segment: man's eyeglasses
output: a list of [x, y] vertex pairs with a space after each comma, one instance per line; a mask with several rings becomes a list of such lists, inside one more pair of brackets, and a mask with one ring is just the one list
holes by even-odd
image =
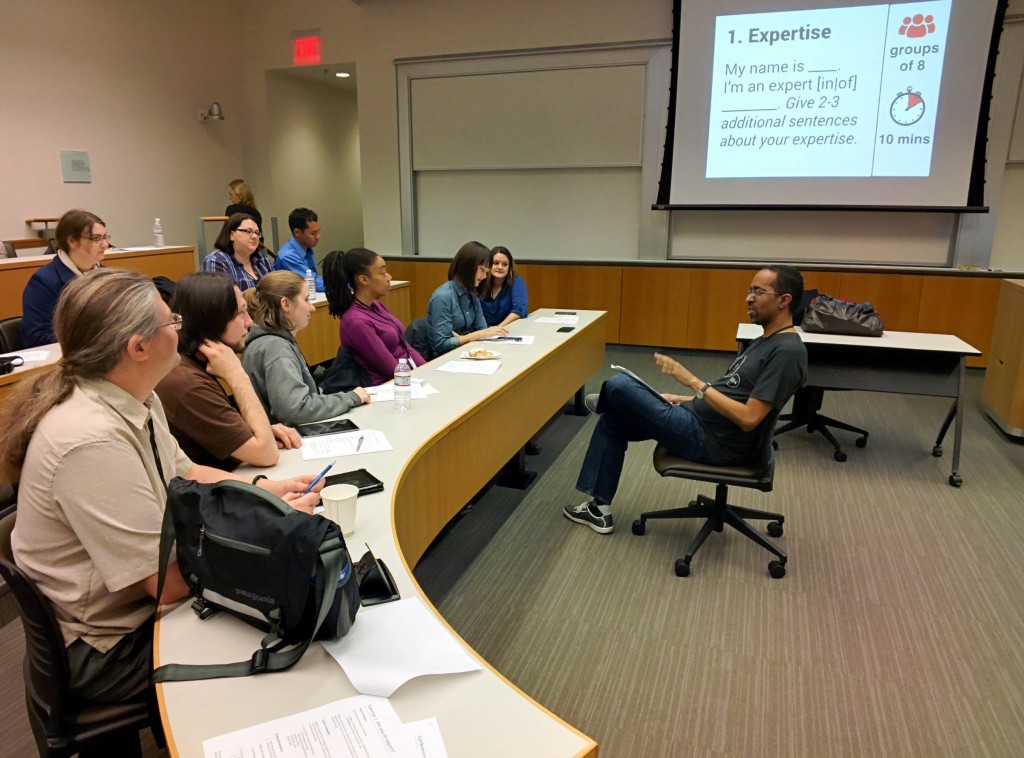
[[747, 296], [759, 297], [763, 295], [772, 295], [779, 296], [782, 294], [777, 292], [773, 291], [766, 290], [758, 287], [752, 287], [748, 289]]
[[109, 242], [111, 241], [111, 237], [108, 233], [104, 235], [80, 235], [79, 238], [81, 240], [88, 240], [94, 243]]
[[250, 235], [248, 236], [253, 237], [257, 237], [261, 235], [259, 229], [251, 229], [239, 228], [235, 230], [244, 234]]
[[182, 329], [183, 320], [182, 316], [178, 314], [171, 314], [172, 320], [166, 323], [160, 324], [159, 323], [158, 328], [169, 326], [173, 327], [174, 331], [178, 332]]

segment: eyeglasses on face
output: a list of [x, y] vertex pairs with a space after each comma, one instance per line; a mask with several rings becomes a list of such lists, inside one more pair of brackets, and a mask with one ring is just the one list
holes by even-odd
[[81, 240], [88, 240], [94, 243], [110, 242], [112, 237], [108, 234], [103, 235], [80, 235], [79, 238]]
[[259, 237], [260, 233], [259, 229], [238, 228], [236, 231], [245, 234], [249, 235], [251, 237]]
[[782, 293], [763, 289], [759, 287], [750, 287], [747, 292], [747, 296], [759, 297], [765, 295], [773, 295], [778, 296]]
[[158, 325], [158, 328], [169, 326], [173, 327], [174, 331], [178, 332], [182, 329], [183, 320], [182, 316], [178, 314], [171, 314], [171, 321]]

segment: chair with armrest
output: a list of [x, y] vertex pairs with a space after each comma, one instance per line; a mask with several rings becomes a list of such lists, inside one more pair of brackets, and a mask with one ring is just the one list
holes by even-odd
[[23, 349], [20, 333], [21, 316], [0, 320], [0, 353], [5, 353], [12, 352]]
[[[777, 436], [793, 430], [806, 427], [807, 433], [819, 432], [834, 448], [833, 457], [837, 462], [845, 462], [848, 458], [830, 429], [837, 429], [847, 431], [860, 435], [855, 442], [858, 448], [866, 447], [869, 431], [819, 413], [822, 406], [825, 392], [824, 387], [806, 386], [796, 392], [793, 399], [792, 412], [780, 416], [780, 420], [786, 422], [773, 432]], [[794, 324], [799, 325], [802, 321], [804, 311], [811, 301], [819, 294], [817, 290], [806, 290], [799, 306], [794, 315]]]
[[31, 256], [49, 254], [56, 254], [51, 240], [37, 237], [33, 238], [9, 240], [4, 240], [3, 244], [8, 256], [8, 257]]
[[[16, 517], [16, 511], [0, 519], [0, 573], [15, 596], [24, 630], [26, 650], [23, 669], [28, 717], [40, 756], [47, 758], [62, 758], [92, 747], [101, 739], [108, 741], [118, 733], [130, 734], [151, 725], [150, 714], [151, 702], [145, 695], [136, 701], [114, 704], [91, 704], [78, 699], [68, 693], [70, 673], [64, 640], [48, 600], [25, 573], [15, 563], [11, 546], [11, 537]], [[153, 731], [158, 743], [162, 744], [162, 733], [157, 726]]]
[[633, 535], [644, 535], [647, 519], [679, 519], [702, 518], [706, 521], [688, 548], [686, 554], [675, 562], [675, 574], [683, 578], [690, 575], [690, 562], [712, 531], [721, 532], [726, 524], [778, 557], [768, 563], [769, 574], [774, 578], [782, 578], [786, 571], [787, 554], [748, 525], [747, 520], [769, 520], [767, 531], [773, 538], [783, 535], [784, 516], [777, 513], [757, 510], [730, 504], [728, 500], [728, 486], [746, 487], [768, 492], [773, 490], [774, 467], [773, 430], [779, 414], [777, 410], [772, 410], [762, 421], [757, 430], [756, 458], [748, 464], [727, 466], [699, 463], [674, 455], [664, 445], [658, 444], [653, 456], [654, 469], [663, 477], [672, 477], [716, 483], [715, 498], [700, 494], [685, 507], [642, 513], [632, 525]]

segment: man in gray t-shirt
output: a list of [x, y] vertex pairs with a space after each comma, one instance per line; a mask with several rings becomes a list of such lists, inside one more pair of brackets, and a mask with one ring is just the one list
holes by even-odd
[[587, 406], [601, 415], [594, 432], [576, 485], [578, 490], [592, 497], [582, 503], [563, 507], [563, 515], [604, 535], [614, 530], [610, 505], [617, 489], [628, 442], [655, 439], [676, 454], [697, 461], [726, 465], [746, 462], [753, 454], [759, 427], [773, 408], [780, 410], [807, 378], [807, 356], [801, 337], [793, 330], [793, 310], [803, 297], [803, 278], [799, 271], [789, 266], [770, 266], [757, 272], [747, 293], [746, 302], [750, 321], [763, 327], [764, 332], [735, 359], [726, 374], [712, 382], [702, 380], [672, 358], [655, 353], [655, 359], [664, 374], [668, 374], [695, 393], [691, 395], [662, 394], [662, 400], [634, 378], [624, 373], [604, 383], [600, 395], [587, 396]]

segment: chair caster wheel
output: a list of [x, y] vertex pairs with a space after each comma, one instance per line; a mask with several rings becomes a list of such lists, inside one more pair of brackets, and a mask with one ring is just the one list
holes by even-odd
[[867, 443], [867, 436], [863, 436], [856, 439], [855, 443], [856, 447], [861, 448], [865, 448]]
[[684, 559], [678, 559], [675, 563], [675, 574], [679, 577], [687, 577], [690, 573], [690, 567], [688, 562]]
[[786, 573], [786, 569], [785, 564], [777, 560], [773, 560], [768, 565], [769, 573], [771, 577], [776, 579], [783, 578]]
[[963, 481], [961, 476], [957, 473], [952, 473], [949, 477], [949, 484], [954, 487], [958, 488], [962, 486]]
[[943, 453], [943, 446], [938, 444], [933, 447], [932, 452], [933, 457], [942, 457]]
[[767, 528], [767, 533], [772, 537], [777, 538], [782, 536], [784, 532], [783, 525], [780, 521], [773, 521], [768, 523]]
[[645, 523], [637, 518], [632, 524], [631, 529], [633, 534], [639, 536], [645, 534]]
[[841, 451], [836, 451], [833, 455], [834, 460], [841, 463], [847, 461], [847, 454]]

